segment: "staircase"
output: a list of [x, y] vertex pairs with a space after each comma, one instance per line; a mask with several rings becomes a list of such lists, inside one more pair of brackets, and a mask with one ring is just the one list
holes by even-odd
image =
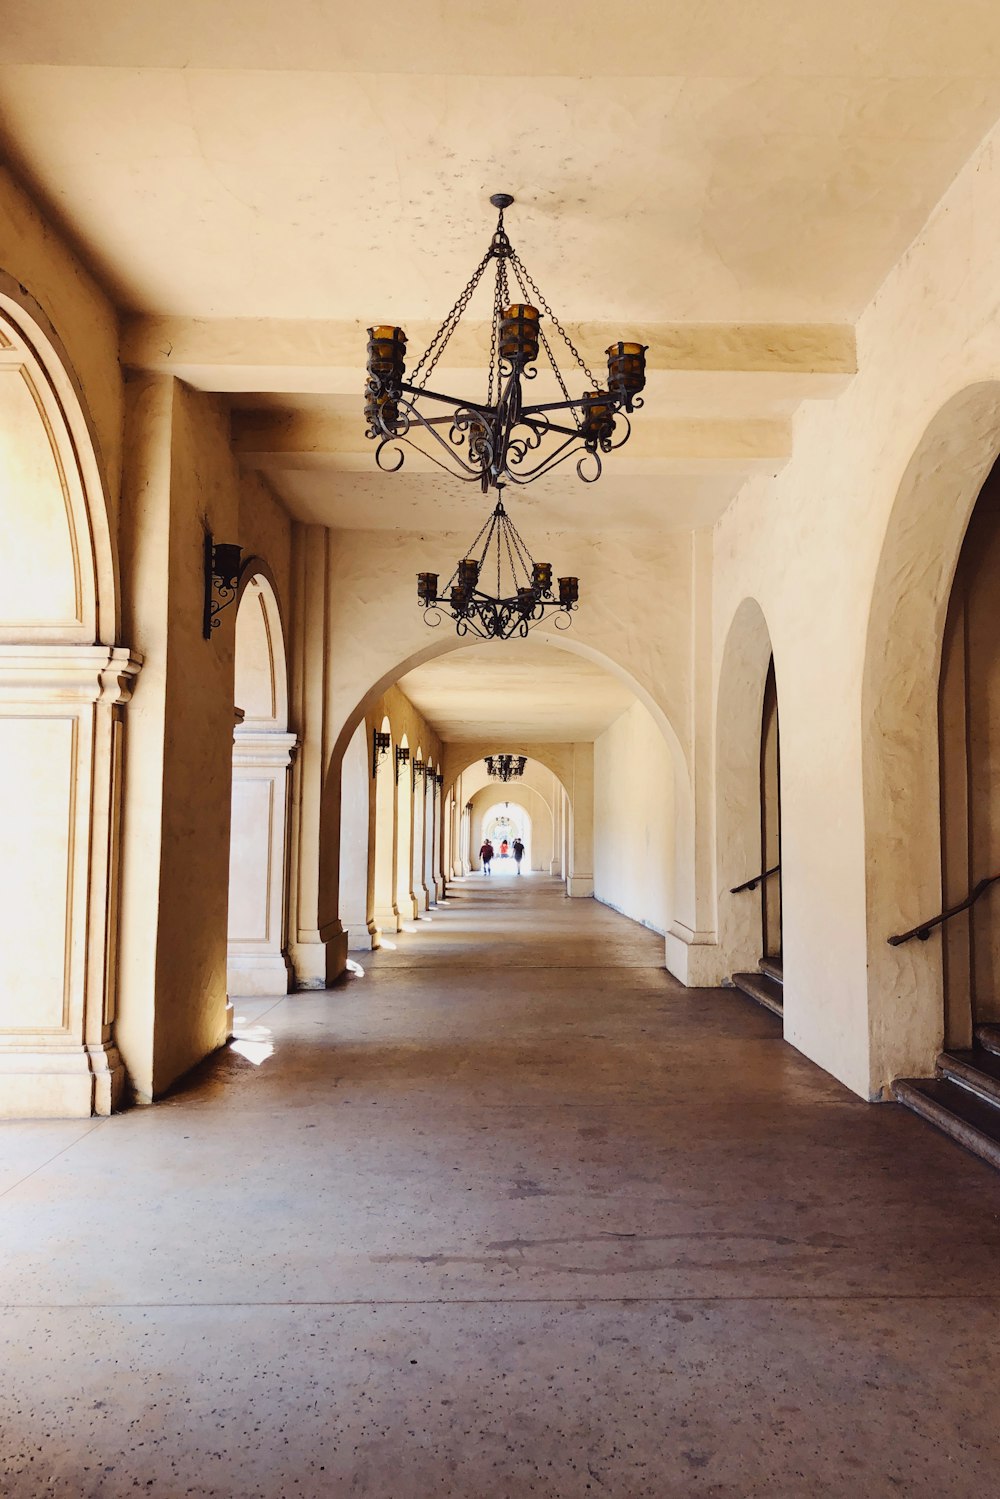
[[938, 1058], [935, 1077], [927, 1079], [896, 1079], [891, 1086], [894, 1098], [936, 1126], [966, 1148], [1000, 1169], [1000, 1025], [982, 1025], [975, 1028], [973, 1050], [944, 1051]]
[[[783, 1017], [783, 976], [781, 959], [764, 958], [760, 960], [757, 972], [733, 973], [731, 981], [734, 987], [778, 1016]], [[1000, 1093], [998, 1093], [998, 1103], [1000, 1103]]]

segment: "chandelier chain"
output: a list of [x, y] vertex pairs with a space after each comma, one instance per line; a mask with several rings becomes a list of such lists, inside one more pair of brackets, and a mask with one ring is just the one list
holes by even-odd
[[492, 246], [486, 253], [434, 336], [430, 344], [421, 357], [410, 378], [410, 383], [417, 388], [422, 388], [433, 371], [461, 318], [493, 255]]
[[600, 385], [596, 377], [586, 364], [566, 330], [550, 306], [516, 252], [512, 248], [510, 257], [515, 270], [515, 274], [522, 275], [536, 297], [540, 305], [562, 338], [580, 368], [590, 381], [594, 389], [599, 389]]
[[[551, 347], [543, 329], [539, 328], [539, 340], [544, 349], [564, 399], [568, 402], [572, 400], [565, 382], [554, 356]], [[529, 291], [515, 263], [514, 268], [514, 274], [520, 290], [526, 301], [529, 301]], [[571, 408], [577, 416], [577, 407], [575, 403]]]

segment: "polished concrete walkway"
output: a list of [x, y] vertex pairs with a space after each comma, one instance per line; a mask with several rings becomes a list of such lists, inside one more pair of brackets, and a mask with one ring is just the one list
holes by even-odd
[[566, 901], [553, 881], [472, 878], [453, 887], [454, 897], [334, 991], [238, 1006], [242, 1039], [164, 1104], [104, 1121], [0, 1125], [0, 1495], [27, 1496], [424, 1496], [732, 1496], [985, 1495], [1000, 1492], [1000, 1278], [1000, 1177], [895, 1106], [866, 1107], [782, 1043], [779, 1022], [732, 992], [684, 992], [660, 968], [661, 940], [590, 901]]

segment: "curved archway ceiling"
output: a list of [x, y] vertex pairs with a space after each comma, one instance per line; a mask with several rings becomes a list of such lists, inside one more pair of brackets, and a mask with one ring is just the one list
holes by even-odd
[[474, 740], [495, 737], [497, 750], [522, 748], [534, 743], [594, 740], [636, 700], [633, 692], [609, 672], [579, 656], [537, 640], [508, 641], [499, 653], [494, 643], [458, 650], [413, 670], [400, 679], [398, 686], [445, 740]]
[[[916, 0], [904, 8], [854, 0], [719, 0], [695, 7], [636, 0], [613, 28], [597, 0], [552, 0], [541, 27], [532, 0], [490, 6], [393, 7], [391, 42], [361, 7], [244, 0], [234, 27], [230, 0], [9, 0], [0, 44], [0, 144], [126, 311], [125, 360], [234, 396], [234, 439], [244, 462], [262, 470], [299, 517], [336, 526], [462, 530], [470, 514], [465, 496], [414, 464], [405, 477], [375, 475], [361, 423], [364, 328], [372, 320], [403, 324], [416, 348], [444, 314], [481, 254], [492, 223], [487, 194], [507, 188], [519, 198], [507, 221], [511, 235], [584, 352], [596, 359], [611, 337], [634, 336], [650, 345], [646, 410], [631, 442], [592, 490], [556, 474], [535, 495], [552, 524], [636, 529], [709, 525], [750, 473], [776, 470], [790, 454], [791, 417], [800, 400], [838, 394], [856, 367], [852, 324], [1000, 109], [1000, 6]], [[482, 325], [449, 348], [449, 381], [462, 394], [482, 361]], [[510, 59], [513, 77], [489, 75], [496, 59]]]

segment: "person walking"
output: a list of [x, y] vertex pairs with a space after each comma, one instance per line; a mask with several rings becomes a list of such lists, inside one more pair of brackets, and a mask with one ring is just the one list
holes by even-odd
[[482, 863], [484, 875], [491, 875], [491, 863], [494, 856], [494, 849], [492, 844], [487, 837], [480, 848], [479, 855]]
[[525, 852], [524, 845], [519, 836], [514, 839], [512, 847], [517, 867], [517, 874], [521, 875], [521, 861]]

